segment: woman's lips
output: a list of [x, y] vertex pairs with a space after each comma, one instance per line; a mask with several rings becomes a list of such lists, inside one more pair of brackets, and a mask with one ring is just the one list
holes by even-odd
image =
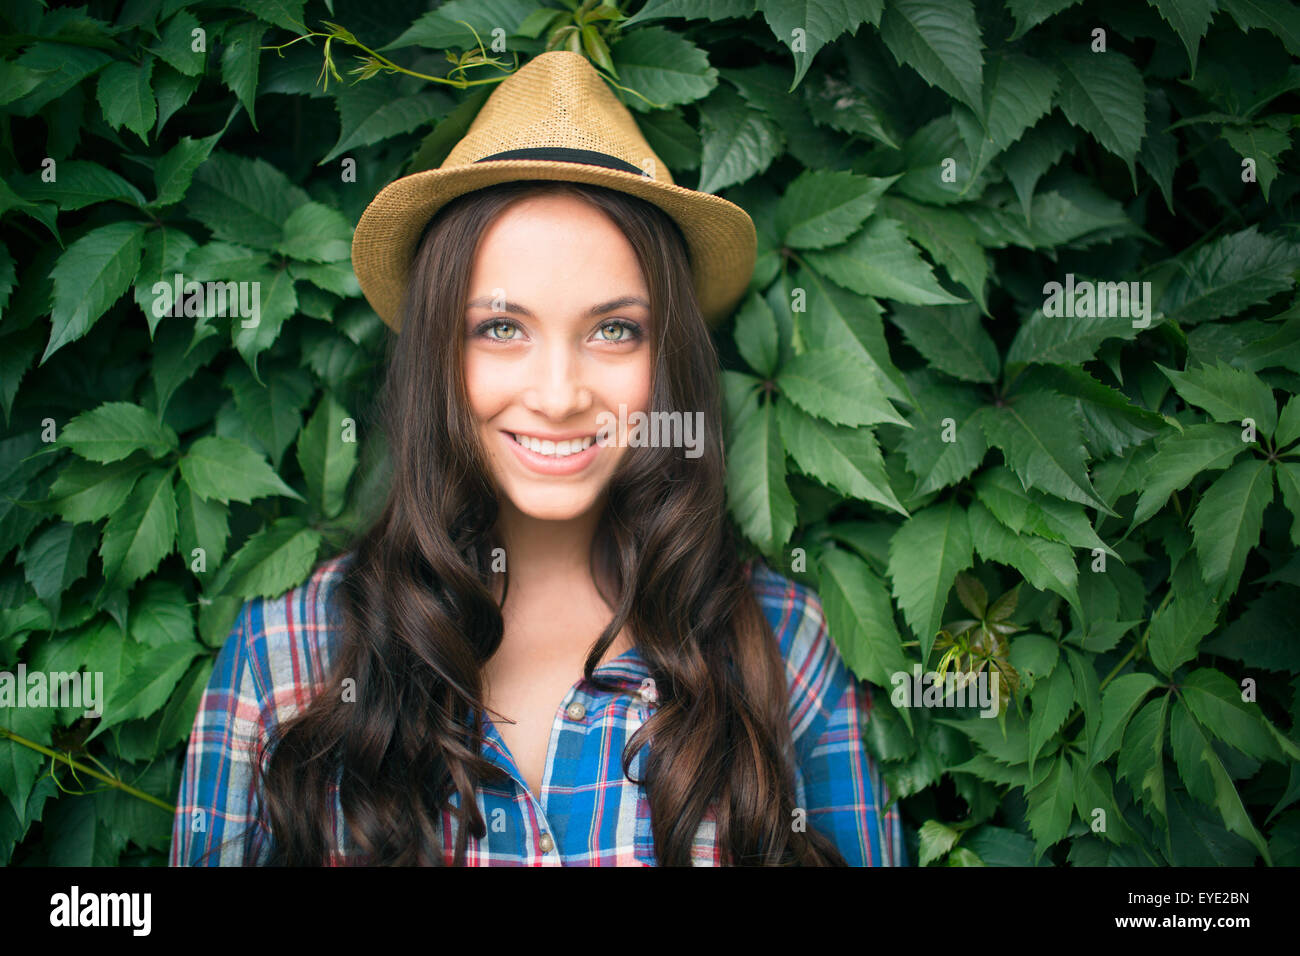
[[500, 431], [502, 438], [509, 446], [522, 464], [536, 473], [546, 475], [569, 475], [582, 471], [594, 460], [599, 450], [599, 443], [594, 440], [585, 450], [563, 457], [556, 457], [539, 454], [518, 443], [509, 432]]

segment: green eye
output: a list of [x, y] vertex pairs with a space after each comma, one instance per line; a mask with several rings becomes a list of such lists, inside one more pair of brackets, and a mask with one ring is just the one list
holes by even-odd
[[[614, 344], [620, 344], [637, 340], [641, 337], [641, 331], [639, 326], [632, 322], [624, 320], [615, 320], [601, 326], [602, 340]], [[603, 334], [605, 329], [620, 329], [624, 334], [617, 337], [610, 337]]]
[[[491, 323], [485, 328], [490, 329], [495, 329], [504, 328], [509, 329], [513, 333], [514, 327], [513, 323], [501, 321]], [[490, 335], [489, 337], [499, 340], [507, 341], [513, 338], [513, 334], [509, 335], [511, 336], [504, 336]]]

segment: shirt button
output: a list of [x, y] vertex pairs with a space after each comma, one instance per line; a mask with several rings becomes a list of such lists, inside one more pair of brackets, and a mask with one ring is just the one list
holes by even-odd
[[569, 719], [576, 721], [582, 720], [586, 714], [585, 706], [581, 703], [575, 701], [566, 708], [566, 713]]
[[549, 833], [544, 832], [540, 836], [539, 845], [543, 853], [550, 853], [554, 848], [554, 841]]

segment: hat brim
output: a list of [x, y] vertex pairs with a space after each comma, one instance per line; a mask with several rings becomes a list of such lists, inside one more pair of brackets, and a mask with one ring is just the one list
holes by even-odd
[[696, 293], [705, 319], [713, 327], [726, 317], [746, 292], [755, 265], [757, 240], [754, 222], [744, 210], [721, 197], [654, 180], [644, 175], [592, 165], [552, 160], [497, 160], [424, 171], [399, 178], [382, 189], [365, 210], [352, 237], [352, 263], [364, 296], [384, 322], [400, 332], [400, 309], [420, 235], [430, 219], [445, 204], [458, 196], [501, 182], [520, 180], [560, 180], [606, 186], [639, 197], [657, 206], [677, 222], [687, 242]]

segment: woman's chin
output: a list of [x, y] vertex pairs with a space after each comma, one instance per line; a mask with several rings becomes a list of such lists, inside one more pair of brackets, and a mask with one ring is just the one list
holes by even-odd
[[576, 495], [572, 489], [556, 489], [555, 493], [538, 492], [534, 493], [529, 492], [508, 494], [512, 507], [522, 514], [537, 520], [556, 521], [565, 521], [579, 518], [588, 513], [596, 503], [596, 497], [589, 494]]

